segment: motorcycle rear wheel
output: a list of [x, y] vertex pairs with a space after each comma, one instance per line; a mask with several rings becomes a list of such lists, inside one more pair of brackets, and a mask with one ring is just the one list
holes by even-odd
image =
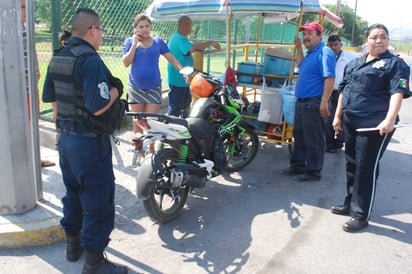
[[152, 220], [162, 223], [166, 223], [177, 217], [181, 212], [185, 204], [188, 197], [189, 187], [185, 187], [173, 188], [170, 181], [171, 179], [171, 171], [174, 163], [177, 163], [179, 155], [174, 149], [166, 148], [159, 151], [158, 153], [154, 155], [154, 173], [153, 178], [156, 182], [151, 190], [149, 198], [143, 201], [144, 208]]
[[227, 159], [227, 164], [226, 171], [236, 171], [240, 170], [248, 165], [254, 159], [257, 154], [259, 147], [259, 139], [257, 135], [254, 130], [250, 128], [246, 128], [246, 130], [243, 135], [232, 138], [232, 136], [228, 136], [224, 141], [224, 146]]

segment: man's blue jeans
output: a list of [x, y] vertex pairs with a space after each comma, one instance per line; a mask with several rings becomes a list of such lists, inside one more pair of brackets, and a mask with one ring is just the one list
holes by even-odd
[[178, 87], [171, 85], [169, 85], [168, 100], [169, 101], [168, 108], [168, 115], [171, 115], [184, 118], [189, 116], [190, 111], [190, 107], [192, 98], [191, 94], [190, 89], [189, 87]]

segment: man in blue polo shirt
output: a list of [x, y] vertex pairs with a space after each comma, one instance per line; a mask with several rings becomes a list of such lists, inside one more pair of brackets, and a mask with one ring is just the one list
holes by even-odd
[[[324, 157], [325, 149], [325, 133], [323, 120], [330, 115], [328, 102], [334, 87], [336, 59], [334, 52], [322, 42], [322, 26], [316, 22], [309, 22], [299, 28], [299, 31], [303, 31], [302, 39], [295, 37], [295, 46], [297, 49], [296, 61], [299, 68], [299, 76], [297, 81], [295, 94], [297, 98], [295, 113], [293, 134], [294, 136], [294, 147], [290, 162], [290, 167], [280, 173], [283, 175], [294, 176], [295, 181], [316, 181], [320, 180]], [[303, 55], [302, 43], [308, 50], [306, 56]]]

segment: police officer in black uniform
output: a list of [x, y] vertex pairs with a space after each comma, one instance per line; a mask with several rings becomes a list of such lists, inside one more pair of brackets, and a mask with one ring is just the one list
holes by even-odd
[[387, 28], [381, 24], [375, 24], [366, 29], [366, 43], [368, 50], [367, 54], [350, 62], [345, 69], [343, 80], [339, 86], [340, 94], [337, 109], [333, 123], [334, 129], [338, 134], [343, 128], [345, 137], [345, 143], [347, 195], [343, 205], [333, 206], [331, 210], [333, 214], [347, 215], [351, 214], [352, 218], [343, 225], [343, 230], [347, 232], [355, 232], [364, 228], [368, 225], [376, 190], [376, 183], [379, 173], [379, 162], [394, 132], [394, 126], [399, 120], [398, 114], [403, 98], [409, 97], [409, 90], [408, 83], [410, 70], [406, 63], [401, 59], [388, 51], [389, 41], [389, 34]]
[[110, 234], [114, 227], [114, 195], [115, 187], [110, 138], [94, 131], [89, 118], [101, 117], [108, 110], [119, 95], [119, 88], [110, 85], [110, 72], [96, 52], [101, 44], [104, 33], [99, 15], [93, 9], [83, 8], [77, 10], [72, 20], [72, 38], [65, 47], [54, 56], [49, 65], [43, 92], [43, 102], [53, 102], [57, 107], [57, 127], [61, 132], [58, 146], [60, 166], [64, 183], [66, 188], [66, 193], [62, 200], [64, 217], [60, 220], [67, 237], [66, 258], [70, 261], [78, 261], [84, 248], [86, 255], [82, 273], [127, 273], [127, 267], [108, 262], [103, 253], [110, 239]]

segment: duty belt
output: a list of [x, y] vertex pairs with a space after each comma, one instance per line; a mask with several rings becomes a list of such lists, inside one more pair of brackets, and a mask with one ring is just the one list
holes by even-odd
[[321, 99], [321, 97], [312, 97], [308, 98], [297, 98], [297, 102], [304, 102], [313, 101], [317, 101]]
[[58, 128], [55, 130], [59, 133], [64, 132], [71, 135], [85, 137], [92, 138], [96, 138], [102, 136], [98, 134], [93, 132], [87, 132], [81, 133], [74, 131], [69, 130], [60, 128]]

